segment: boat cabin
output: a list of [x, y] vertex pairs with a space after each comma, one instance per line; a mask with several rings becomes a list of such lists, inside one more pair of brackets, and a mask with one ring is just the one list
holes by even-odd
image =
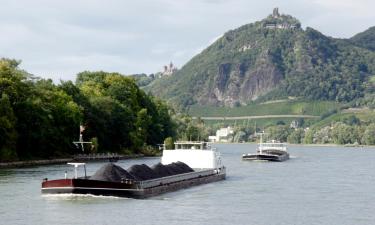
[[179, 141], [181, 142], [176, 142], [174, 143], [175, 147], [175, 150], [204, 150], [211, 149], [211, 145], [210, 144], [206, 142], [192, 141]]
[[163, 155], [161, 159], [161, 163], [165, 165], [168, 164], [179, 161], [184, 163], [194, 169], [199, 169], [206, 168], [213, 169], [222, 167], [220, 153], [216, 149], [211, 147], [210, 143], [197, 141], [179, 141], [175, 143], [175, 149], [170, 150], [163, 149]]
[[260, 149], [258, 150], [272, 150], [287, 151], [287, 147], [285, 143], [269, 142], [265, 143], [260, 143], [258, 148]]

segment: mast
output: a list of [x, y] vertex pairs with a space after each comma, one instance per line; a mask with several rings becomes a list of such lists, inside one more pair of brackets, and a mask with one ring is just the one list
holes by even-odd
[[262, 141], [263, 133], [260, 133], [260, 137], [259, 150], [260, 154], [262, 154]]
[[255, 123], [255, 137], [257, 134], [257, 129], [256, 120]]
[[73, 142], [77, 147], [77, 149], [79, 144], [80, 144], [82, 151], [83, 153], [84, 151], [84, 144], [91, 144], [92, 146], [92, 142], [87, 142], [83, 141], [83, 132], [85, 129], [86, 128], [82, 125], [80, 125], [79, 137], [79, 141], [75, 141]]

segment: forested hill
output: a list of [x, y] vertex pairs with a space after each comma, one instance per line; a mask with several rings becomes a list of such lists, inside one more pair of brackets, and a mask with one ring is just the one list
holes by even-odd
[[375, 52], [360, 46], [361, 38], [353, 38], [357, 44], [350, 40], [345, 40], [328, 37], [313, 28], [302, 29], [299, 21], [294, 17], [287, 15], [280, 15], [276, 10], [273, 14], [260, 21], [242, 26], [234, 30], [229, 31], [199, 54], [194, 57], [185, 65], [171, 76], [163, 76], [146, 85], [144, 89], [173, 103], [183, 107], [196, 104], [201, 105], [228, 106], [245, 105], [252, 101], [258, 101], [274, 99], [281, 99], [292, 96], [310, 100], [333, 100], [339, 102], [346, 102], [365, 97], [374, 92]]
[[354, 44], [360, 47], [362, 47], [370, 50], [375, 51], [375, 26], [370, 28], [365, 31], [358, 34], [354, 36], [350, 39]]

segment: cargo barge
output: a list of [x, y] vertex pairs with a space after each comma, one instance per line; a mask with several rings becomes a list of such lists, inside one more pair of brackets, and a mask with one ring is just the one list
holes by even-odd
[[61, 194], [65, 193], [80, 194], [86, 194], [110, 196], [115, 196], [141, 199], [154, 196], [168, 192], [175, 191], [184, 188], [217, 181], [225, 179], [226, 173], [226, 168], [222, 165], [220, 153], [205, 142], [176, 142], [174, 150], [163, 150], [163, 155], [161, 159], [161, 163], [157, 164], [150, 168], [146, 165], [134, 165], [126, 170], [112, 163], [106, 164], [91, 176], [86, 176], [78, 177], [78, 167], [83, 166], [85, 171], [85, 163], [68, 163], [75, 166], [75, 173], [74, 178], [69, 178], [65, 175], [65, 179], [51, 180], [45, 179], [42, 183], [42, 188], [41, 190], [43, 194]]
[[257, 151], [255, 154], [247, 153], [249, 154], [243, 154], [242, 157], [243, 160], [262, 161], [268, 161], [281, 162], [289, 159], [289, 154], [287, 151], [287, 147], [285, 143], [279, 143], [274, 141], [263, 143], [261, 141], [258, 146]]

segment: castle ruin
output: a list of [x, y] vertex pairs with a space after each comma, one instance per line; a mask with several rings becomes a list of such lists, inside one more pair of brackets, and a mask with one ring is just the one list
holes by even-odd
[[169, 76], [173, 74], [173, 73], [177, 71], [177, 67], [174, 66], [172, 62], [171, 61], [169, 65], [165, 65], [164, 68], [163, 72], [161, 72], [161, 75], [164, 76]]
[[273, 9], [273, 12], [272, 17], [275, 18], [279, 18], [280, 16], [279, 11], [278, 13], [278, 8], [277, 7]]
[[284, 21], [283, 23], [282, 17], [279, 12], [278, 8], [274, 8], [271, 17], [274, 19], [279, 19], [275, 21], [281, 21], [279, 22], [269, 22], [264, 24], [264, 27], [270, 29], [294, 29], [298, 27], [298, 25], [296, 24], [291, 24]]

